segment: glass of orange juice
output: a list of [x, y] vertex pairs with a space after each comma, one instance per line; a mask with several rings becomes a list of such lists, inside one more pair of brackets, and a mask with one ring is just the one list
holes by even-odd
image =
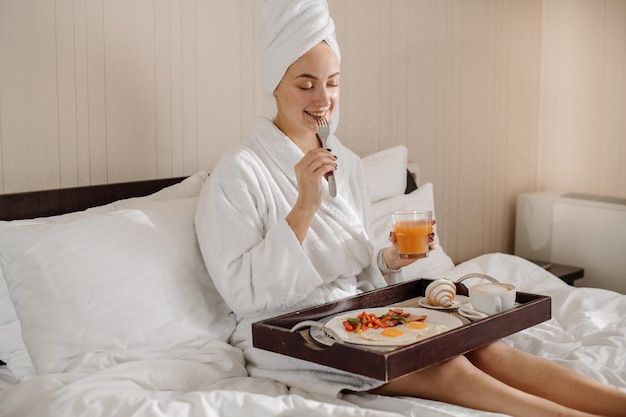
[[427, 257], [429, 252], [429, 241], [432, 230], [432, 211], [394, 211], [392, 214], [393, 227], [395, 234], [400, 258], [420, 258]]

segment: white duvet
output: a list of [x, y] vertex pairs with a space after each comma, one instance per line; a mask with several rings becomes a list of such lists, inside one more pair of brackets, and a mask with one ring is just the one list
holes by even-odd
[[[5, 372], [0, 379], [0, 415], [20, 417], [48, 416], [115, 416], [119, 417], [168, 416], [192, 417], [231, 416], [460, 416], [495, 415], [436, 402], [410, 398], [390, 398], [366, 394], [345, 395], [340, 398], [321, 397], [298, 391], [291, 391], [285, 386], [266, 379], [247, 377], [241, 352], [223, 342], [213, 342], [182, 358], [123, 362], [102, 370], [87, 373], [69, 372], [27, 377], [18, 385]], [[543, 356], [591, 377], [626, 391], [626, 296], [605, 290], [571, 287], [540, 267], [515, 256], [500, 254], [487, 254], [458, 265], [445, 275], [454, 280], [468, 273], [481, 272], [516, 285], [519, 291], [543, 294], [552, 297], [552, 319], [511, 336], [507, 339], [520, 349]], [[462, 390], [461, 386], [451, 388]]]

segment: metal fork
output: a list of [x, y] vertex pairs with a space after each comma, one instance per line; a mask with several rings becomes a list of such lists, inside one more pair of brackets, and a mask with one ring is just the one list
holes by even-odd
[[[317, 136], [321, 143], [323, 148], [328, 149], [326, 141], [330, 133], [330, 129], [327, 121], [325, 117], [317, 117], [318, 131]], [[328, 182], [330, 195], [334, 198], [337, 194], [337, 191], [335, 177], [332, 171], [328, 176]]]

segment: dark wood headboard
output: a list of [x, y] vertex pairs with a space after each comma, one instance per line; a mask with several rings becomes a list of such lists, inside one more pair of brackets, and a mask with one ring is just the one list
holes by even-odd
[[92, 207], [106, 204], [125, 198], [145, 196], [181, 181], [187, 177], [170, 178], [98, 185], [18, 193], [0, 195], [0, 220], [7, 220], [26, 219], [51, 216], [82, 210]]

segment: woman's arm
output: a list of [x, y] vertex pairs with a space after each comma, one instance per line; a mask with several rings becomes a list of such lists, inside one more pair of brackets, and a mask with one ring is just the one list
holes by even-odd
[[196, 217], [196, 227], [200, 246], [210, 275], [223, 298], [238, 316], [258, 316], [278, 311], [284, 311], [297, 304], [322, 283], [320, 276], [311, 264], [300, 243], [285, 218], [277, 219], [275, 223], [264, 225], [258, 211], [264, 204], [253, 200], [248, 190], [241, 188], [241, 183], [234, 184], [217, 177], [210, 177], [199, 199]]

